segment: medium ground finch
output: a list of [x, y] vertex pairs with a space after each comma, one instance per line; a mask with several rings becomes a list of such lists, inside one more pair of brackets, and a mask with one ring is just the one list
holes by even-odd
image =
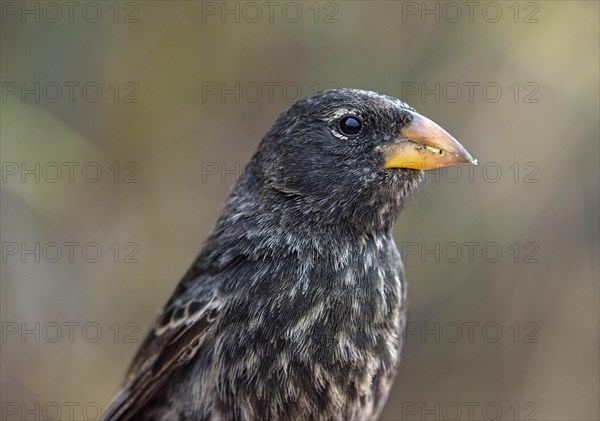
[[124, 384], [105, 414], [105, 420], [357, 420], [376, 419], [385, 402], [398, 364], [406, 315], [406, 285], [401, 259], [391, 234], [394, 221], [412, 191], [424, 180], [423, 170], [460, 163], [476, 163], [466, 150], [443, 129], [398, 99], [367, 91], [338, 89], [320, 92], [299, 101], [276, 120], [236, 184], [206, 245], [176, 288], [153, 329], [137, 353]]

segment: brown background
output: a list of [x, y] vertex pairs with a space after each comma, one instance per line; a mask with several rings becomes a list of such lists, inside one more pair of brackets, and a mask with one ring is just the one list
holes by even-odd
[[[81, 419], [81, 407], [105, 406], [116, 391], [127, 365], [160, 308], [201, 247], [234, 181], [272, 121], [298, 96], [328, 86], [365, 88], [401, 97], [455, 135], [482, 164], [471, 172], [451, 170], [434, 173], [398, 220], [395, 236], [404, 254], [410, 285], [410, 329], [397, 380], [382, 419], [495, 419], [498, 408], [502, 419], [599, 420], [599, 252], [598, 1], [570, 1], [476, 4], [471, 18], [465, 2], [348, 2], [275, 4], [271, 18], [263, 1], [250, 4], [183, 1], [138, 2], [79, 4], [70, 23], [67, 6], [62, 6], [62, 18], [42, 3], [26, 2], [41, 15], [21, 14], [25, 2], [3, 11], [1, 64], [2, 78], [1, 126], [3, 177], [1, 188], [3, 261], [1, 275], [1, 361], [3, 418], [9, 419], [15, 403], [51, 419], [51, 402], [62, 409], [61, 419]], [[100, 167], [103, 174], [98, 182], [85, 181], [81, 172], [85, 164], [88, 178]], [[71, 102], [65, 82], [78, 83]], [[76, 242], [72, 262], [68, 255], [68, 242]], [[35, 89], [40, 88], [21, 99], [20, 88]], [[51, 263], [58, 243], [63, 257]], [[72, 416], [68, 416], [67, 402], [77, 402]], [[238, 94], [222, 95], [221, 83]], [[94, 102], [95, 86], [102, 88], [102, 97]], [[62, 95], [55, 103], [56, 84], [62, 87]], [[76, 165], [70, 182], [67, 165]], [[39, 245], [39, 255], [24, 252]], [[95, 246], [103, 251], [94, 264]], [[34, 172], [22, 174], [21, 163]], [[224, 7], [235, 12], [221, 16]], [[64, 172], [56, 178], [57, 164]], [[103, 14], [93, 23], [98, 8]]]

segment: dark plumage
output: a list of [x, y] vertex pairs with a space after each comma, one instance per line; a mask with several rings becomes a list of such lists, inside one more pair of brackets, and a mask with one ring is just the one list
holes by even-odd
[[398, 99], [360, 90], [329, 90], [309, 96], [285, 111], [271, 127], [227, 200], [225, 208], [202, 252], [177, 286], [155, 326], [135, 358], [124, 385], [105, 414], [107, 420], [268, 420], [375, 419], [385, 403], [399, 358], [406, 312], [406, 285], [400, 256], [392, 237], [392, 225], [405, 200], [424, 178], [419, 162], [424, 169], [474, 160], [451, 136]]

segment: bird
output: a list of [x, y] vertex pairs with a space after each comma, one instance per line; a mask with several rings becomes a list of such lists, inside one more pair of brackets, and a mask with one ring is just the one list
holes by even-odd
[[460, 143], [445, 130], [399, 99], [370, 91], [344, 88], [316, 92], [298, 101], [276, 119], [234, 185], [213, 230], [197, 258], [183, 276], [136, 355], [121, 388], [105, 412], [103, 420], [181, 421], [186, 420], [376, 420], [387, 398], [398, 366], [407, 314], [407, 288], [402, 259], [392, 236], [393, 222], [413, 192], [425, 181], [424, 171], [450, 165], [477, 163]]

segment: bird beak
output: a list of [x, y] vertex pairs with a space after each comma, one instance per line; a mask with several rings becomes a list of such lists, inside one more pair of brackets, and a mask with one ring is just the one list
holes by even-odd
[[452, 136], [437, 124], [425, 117], [415, 112], [410, 112], [411, 116], [410, 123], [402, 127], [393, 142], [383, 148], [384, 156], [384, 168], [404, 168], [420, 170], [428, 170], [461, 163], [470, 163], [477, 166], [477, 160], [473, 159], [466, 149]]

